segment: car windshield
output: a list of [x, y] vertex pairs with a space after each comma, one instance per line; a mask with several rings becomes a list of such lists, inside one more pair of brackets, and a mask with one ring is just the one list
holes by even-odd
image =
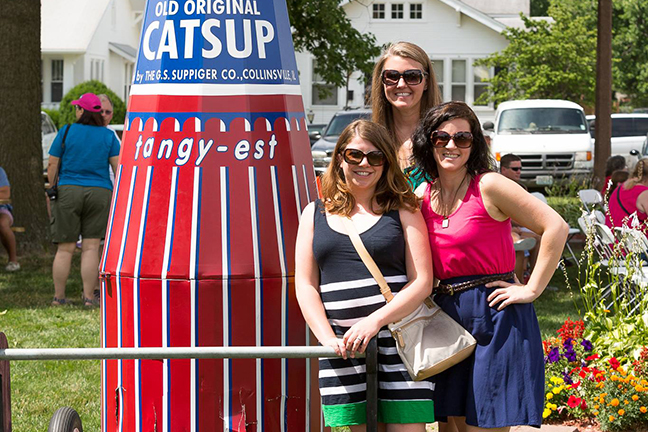
[[544, 134], [587, 133], [586, 120], [581, 110], [569, 108], [522, 108], [518, 109], [512, 109], [503, 111], [500, 116], [499, 121], [498, 133], [503, 134]]
[[337, 115], [332, 118], [326, 130], [325, 135], [326, 137], [333, 136], [339, 136], [346, 127], [355, 120], [361, 118], [365, 118], [369, 119], [370, 114], [366, 112], [357, 112], [355, 113], [346, 113], [342, 115]]

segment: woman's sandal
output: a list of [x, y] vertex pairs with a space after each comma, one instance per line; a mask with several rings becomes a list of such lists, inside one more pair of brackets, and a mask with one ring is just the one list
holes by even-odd
[[54, 297], [51, 303], [51, 306], [60, 306], [67, 305], [68, 303], [66, 299], [67, 298], [60, 298]]
[[99, 305], [99, 302], [95, 299], [87, 298], [83, 296], [82, 295], [83, 304], [84, 302], [84, 307], [90, 308], [95, 307]]

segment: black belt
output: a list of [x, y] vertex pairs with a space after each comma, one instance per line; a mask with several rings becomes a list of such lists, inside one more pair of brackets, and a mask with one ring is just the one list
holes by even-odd
[[514, 272], [507, 272], [509, 273], [501, 274], [489, 275], [470, 280], [467, 281], [449, 284], [440, 283], [434, 290], [434, 294], [441, 294], [452, 295], [455, 293], [479, 286], [491, 282], [502, 280], [509, 280], [514, 278]]

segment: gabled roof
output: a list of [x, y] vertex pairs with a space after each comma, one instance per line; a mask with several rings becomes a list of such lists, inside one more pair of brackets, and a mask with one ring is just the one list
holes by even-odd
[[[507, 27], [488, 15], [466, 4], [459, 0], [436, 0], [446, 5], [484, 25], [499, 33], [501, 33]], [[356, 0], [342, 0], [339, 6], [343, 6]]]
[[129, 45], [116, 43], [112, 42], [109, 42], [109, 50], [119, 55], [129, 61], [134, 63], [136, 61], [137, 53], [137, 49]]
[[82, 53], [86, 51], [109, 4], [111, 0], [42, 0], [41, 5], [41, 51], [45, 53], [49, 52], [66, 53]]

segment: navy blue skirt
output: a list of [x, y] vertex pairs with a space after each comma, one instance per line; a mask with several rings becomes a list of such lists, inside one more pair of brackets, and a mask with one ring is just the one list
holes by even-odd
[[[433, 299], [442, 309], [471, 333], [477, 341], [477, 347], [473, 355], [464, 361], [433, 377], [435, 384], [434, 407], [437, 420], [446, 421], [448, 416], [465, 417], [468, 425], [484, 428], [496, 428], [521, 425], [540, 427], [544, 402], [544, 358], [541, 335], [533, 304], [515, 304], [505, 307], [502, 311], [489, 307], [487, 298], [494, 289], [482, 285], [452, 295], [438, 294]], [[443, 280], [443, 284], [456, 283], [478, 278], [483, 276], [470, 276]]]

